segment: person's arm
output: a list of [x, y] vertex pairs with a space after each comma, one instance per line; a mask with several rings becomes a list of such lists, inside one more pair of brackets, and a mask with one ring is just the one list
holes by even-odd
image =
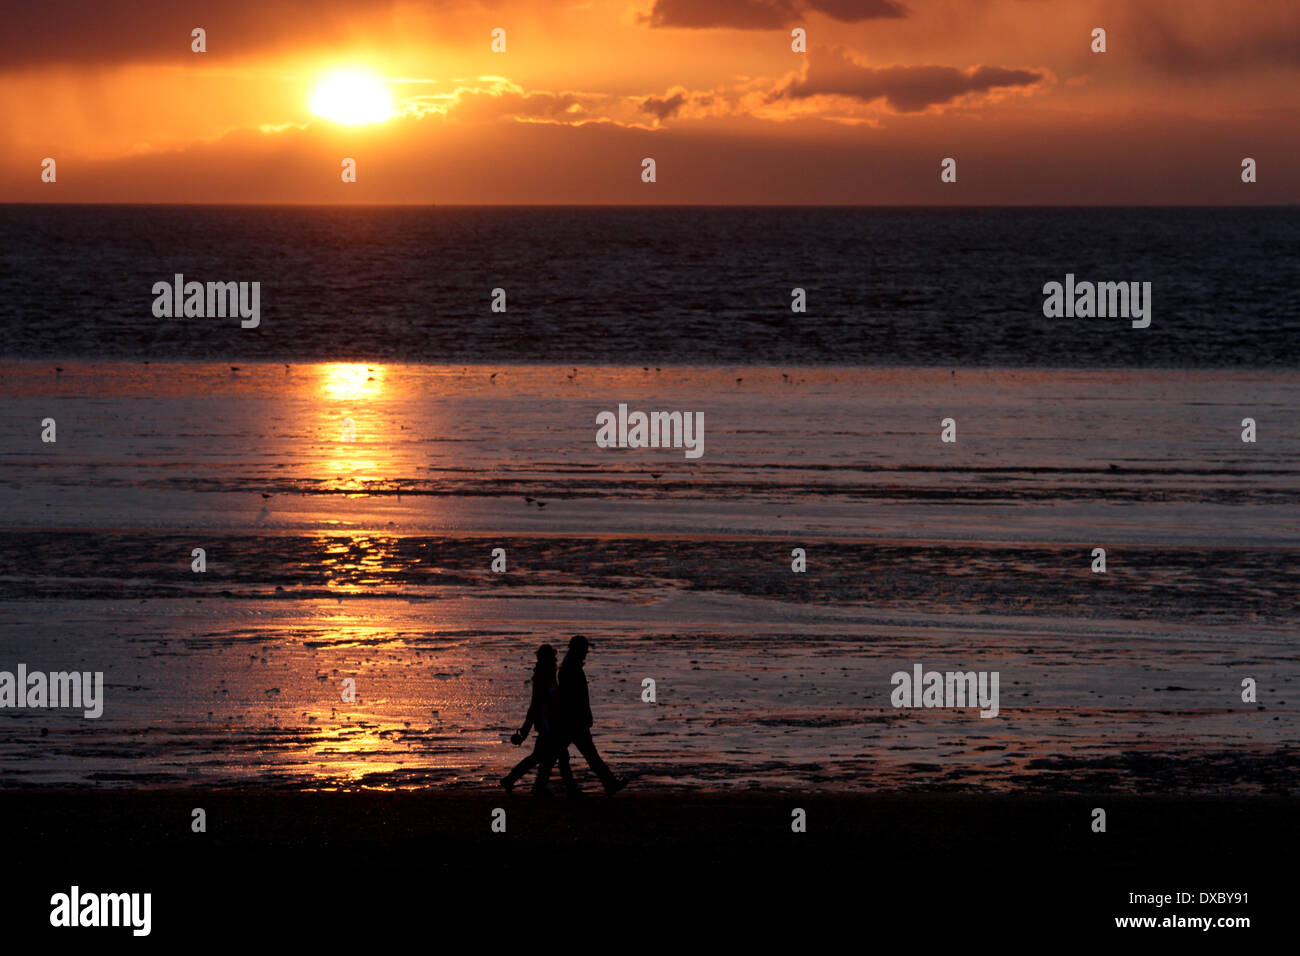
[[534, 721], [534, 709], [531, 704], [523, 723], [518, 731], [511, 736], [511, 742], [516, 745], [521, 745], [528, 736]]

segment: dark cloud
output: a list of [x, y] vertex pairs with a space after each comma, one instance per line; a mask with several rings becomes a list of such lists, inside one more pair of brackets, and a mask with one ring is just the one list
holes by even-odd
[[801, 99], [824, 95], [852, 97], [867, 102], [883, 98], [892, 110], [903, 113], [922, 111], [928, 107], [949, 102], [964, 94], [988, 92], [996, 88], [1030, 87], [1044, 80], [1045, 74], [1035, 70], [980, 66], [963, 71], [949, 66], [895, 66], [876, 68], [860, 65], [841, 50], [820, 48], [811, 53], [805, 74], [772, 94], [768, 100]]
[[396, 6], [395, 0], [373, 0], [361, 5], [350, 0], [224, 0], [220, 3], [188, 3], [183, 0], [132, 0], [128, 3], [93, 0], [46, 0], [40, 3], [6, 2], [0, 9], [0, 69], [4, 70], [60, 63], [102, 65], [126, 62], [191, 58], [191, 31], [198, 26], [207, 30], [207, 55], [213, 58], [241, 56], [267, 48], [311, 42], [345, 42], [354, 37], [353, 20], [363, 14], [368, 22], [382, 24]]
[[870, 19], [893, 19], [908, 16], [908, 8], [893, 0], [656, 0], [650, 14], [639, 17], [639, 21], [655, 28], [724, 28], [748, 30], [779, 29], [802, 22], [809, 13], [816, 12], [844, 22], [857, 22]]
[[807, 9], [821, 13], [844, 22], [858, 22], [870, 19], [895, 19], [907, 17], [910, 11], [903, 4], [886, 0], [803, 0]]
[[640, 111], [653, 115], [661, 122], [673, 117], [687, 101], [686, 94], [679, 92], [663, 98], [652, 96], [647, 97], [639, 107]]
[[[1266, 68], [1283, 68], [1293, 70], [1300, 66], [1300, 11], [1292, 5], [1289, 18], [1276, 18], [1279, 8], [1264, 12], [1275, 16], [1251, 20], [1247, 17], [1210, 34], [1189, 30], [1162, 11], [1152, 12], [1134, 29], [1130, 40], [1141, 62], [1164, 72], [1183, 76], [1208, 78]], [[1243, 21], [1251, 26], [1243, 30]]]

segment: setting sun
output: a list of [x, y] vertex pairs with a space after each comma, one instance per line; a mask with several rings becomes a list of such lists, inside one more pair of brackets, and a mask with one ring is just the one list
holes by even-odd
[[392, 98], [384, 81], [374, 75], [360, 71], [346, 70], [333, 72], [323, 77], [311, 94], [309, 105], [313, 115], [344, 125], [361, 125], [382, 122], [393, 116]]

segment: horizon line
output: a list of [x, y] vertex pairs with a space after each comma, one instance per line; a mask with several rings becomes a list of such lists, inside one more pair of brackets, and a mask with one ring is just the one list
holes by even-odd
[[954, 209], [1300, 209], [1300, 201], [1287, 203], [1186, 203], [1152, 204], [1098, 203], [1093, 204], [1065, 203], [960, 203], [942, 204], [920, 203], [589, 203], [496, 203], [332, 202], [188, 202], [66, 201], [44, 202], [0, 199], [0, 206], [49, 207], [117, 206], [124, 207], [221, 207], [242, 208], [255, 207], [278, 208], [292, 207], [313, 208], [400, 208], [423, 209], [437, 208], [602, 209], [672, 209], [689, 208], [712, 209], [749, 209], [760, 208], [783, 209]]

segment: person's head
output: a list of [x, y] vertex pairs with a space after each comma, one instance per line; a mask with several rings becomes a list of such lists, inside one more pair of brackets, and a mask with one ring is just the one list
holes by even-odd
[[536, 650], [536, 662], [534, 670], [534, 680], [540, 680], [549, 681], [554, 679], [556, 664], [556, 650], [551, 644], [542, 644]]
[[587, 638], [582, 635], [574, 635], [569, 642], [566, 657], [575, 661], [580, 662], [585, 658], [591, 645]]

